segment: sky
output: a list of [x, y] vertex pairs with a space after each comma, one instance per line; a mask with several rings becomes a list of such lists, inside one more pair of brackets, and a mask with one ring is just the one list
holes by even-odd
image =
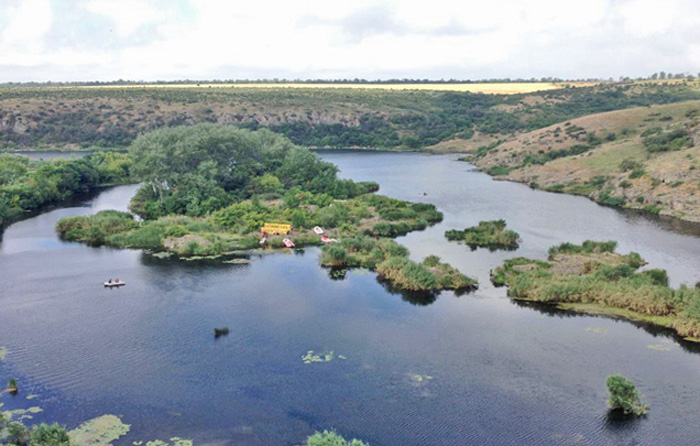
[[645, 77], [660, 71], [698, 75], [700, 71], [700, 1], [694, 0], [419, 0], [345, 0], [250, 0], [0, 0], [0, 82], [53, 81], [78, 81], [212, 79], [389, 79], [393, 78], [446, 79], [530, 78], [553, 77], [568, 79], [593, 78]]

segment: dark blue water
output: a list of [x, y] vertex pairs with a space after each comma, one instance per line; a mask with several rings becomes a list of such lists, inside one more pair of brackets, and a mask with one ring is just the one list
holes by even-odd
[[[610, 319], [552, 313], [515, 304], [488, 283], [488, 270], [511, 255], [544, 257], [549, 246], [562, 241], [617, 238], [620, 251], [636, 250], [651, 262], [650, 267], [667, 267], [675, 285], [700, 280], [700, 241], [689, 227], [680, 227], [598, 206], [581, 198], [537, 192], [517, 184], [498, 182], [446, 156], [341, 152], [322, 155], [340, 166], [344, 177], [376, 180], [388, 196], [435, 203], [445, 214], [444, 223], [400, 239], [418, 260], [432, 252], [481, 280], [480, 291], [459, 297], [447, 291], [431, 303], [392, 293], [365, 271], [350, 272], [344, 280], [333, 280], [318, 264], [317, 250], [260, 257], [247, 265], [161, 260], [139, 251], [91, 247], [58, 241], [52, 229], [57, 218], [109, 208], [124, 208], [135, 187], [118, 187], [105, 192], [84, 207], [57, 210], [8, 227], [0, 244], [0, 345], [10, 350], [5, 362], [0, 362], [0, 382], [14, 375], [20, 381], [20, 395], [0, 397], [5, 409], [40, 405], [44, 410], [35, 420], [57, 420], [71, 428], [86, 419], [108, 413], [120, 414], [133, 430], [116, 444], [177, 436], [194, 439], [196, 444], [295, 445], [317, 429], [334, 428], [347, 437], [358, 437], [374, 445], [564, 445], [697, 444], [696, 414], [700, 408], [700, 356], [665, 333]], [[446, 242], [441, 235], [446, 228], [465, 227], [490, 218], [503, 218], [524, 238], [520, 251], [492, 253]], [[633, 379], [652, 407], [647, 419], [623, 422], [607, 419], [605, 376], [619, 372]], [[331, 350], [347, 358], [306, 365], [301, 358], [309, 350]], [[128, 281], [126, 288], [105, 291], [100, 284], [111, 276]], [[229, 326], [230, 334], [215, 340], [212, 327]], [[27, 394], [40, 395], [28, 402]]]

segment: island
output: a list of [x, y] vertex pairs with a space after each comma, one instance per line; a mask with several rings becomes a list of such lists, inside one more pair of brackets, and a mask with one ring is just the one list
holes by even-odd
[[661, 269], [637, 270], [647, 263], [635, 252], [624, 255], [615, 252], [617, 243], [613, 241], [585, 241], [580, 245], [565, 243], [550, 248], [548, 262], [520, 257], [507, 260], [491, 272], [492, 283], [497, 286], [508, 285], [508, 296], [516, 300], [552, 304], [562, 309], [591, 314], [607, 315], [635, 321], [646, 322], [672, 329], [687, 340], [700, 342], [700, 289], [682, 285], [677, 289], [670, 288], [666, 271]]
[[62, 239], [116, 247], [142, 249], [190, 258], [216, 258], [256, 250], [325, 245], [322, 252], [322, 265], [335, 268], [361, 266], [375, 271], [396, 288], [410, 291], [469, 290], [477, 288], [477, 281], [464, 275], [432, 255], [420, 263], [408, 259], [408, 250], [390, 239], [441, 221], [443, 216], [432, 204], [407, 202], [375, 194], [379, 185], [371, 182], [358, 183], [337, 177], [337, 168], [306, 149], [295, 145], [284, 137], [264, 129], [253, 131], [230, 126], [201, 125], [163, 129], [142, 135], [133, 143], [129, 155], [134, 162], [130, 173], [143, 182], [130, 203], [131, 212], [103, 211], [94, 215], [70, 217], [59, 220], [56, 227]]

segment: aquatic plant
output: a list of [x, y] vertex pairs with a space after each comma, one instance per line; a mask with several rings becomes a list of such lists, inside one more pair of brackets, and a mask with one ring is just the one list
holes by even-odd
[[[323, 351], [316, 354], [313, 350], [309, 350], [306, 354], [301, 357], [302, 361], [306, 364], [328, 362], [332, 361], [335, 357], [334, 351]], [[340, 359], [346, 359], [344, 356]]]
[[620, 410], [627, 414], [633, 414], [637, 416], [646, 415], [649, 407], [647, 404], [642, 404], [639, 394], [633, 382], [618, 374], [607, 376], [606, 383], [610, 396], [607, 400], [609, 407], [613, 410]]
[[130, 429], [130, 425], [123, 423], [120, 418], [114, 415], [104, 415], [84, 422], [79, 427], [68, 432], [71, 446], [111, 446], [112, 442], [127, 434]]
[[17, 393], [18, 391], [18, 386], [17, 382], [15, 378], [10, 378], [6, 388], [7, 392], [13, 393]]
[[333, 431], [324, 430], [323, 432], [318, 432], [307, 438], [306, 446], [369, 446], [368, 444], [356, 439], [348, 441], [344, 438]]

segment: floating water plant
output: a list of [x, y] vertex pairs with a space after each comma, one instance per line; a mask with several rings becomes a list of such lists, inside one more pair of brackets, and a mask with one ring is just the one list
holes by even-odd
[[4, 347], [0, 347], [0, 361], [5, 361], [8, 353], [9, 353], [8, 349]]
[[130, 429], [130, 425], [123, 423], [120, 418], [114, 415], [105, 415], [89, 420], [81, 425], [77, 428], [68, 432], [71, 446], [111, 446], [112, 442], [127, 434]]
[[36, 406], [33, 406], [26, 409], [17, 409], [5, 412], [3, 413], [11, 419], [15, 421], [19, 421], [27, 419], [32, 419], [33, 415], [31, 414], [36, 414], [41, 412], [44, 410], [40, 407]]
[[606, 334], [607, 333], [607, 329], [605, 328], [586, 328], [585, 331], [590, 332], [602, 334]]
[[333, 351], [323, 351], [316, 354], [313, 350], [309, 350], [306, 354], [301, 357], [304, 363], [308, 364], [315, 363], [331, 362], [335, 357], [335, 356]]
[[6, 389], [7, 392], [12, 393], [17, 393], [18, 391], [18, 387], [17, 382], [15, 378], [11, 378], [8, 383]]

